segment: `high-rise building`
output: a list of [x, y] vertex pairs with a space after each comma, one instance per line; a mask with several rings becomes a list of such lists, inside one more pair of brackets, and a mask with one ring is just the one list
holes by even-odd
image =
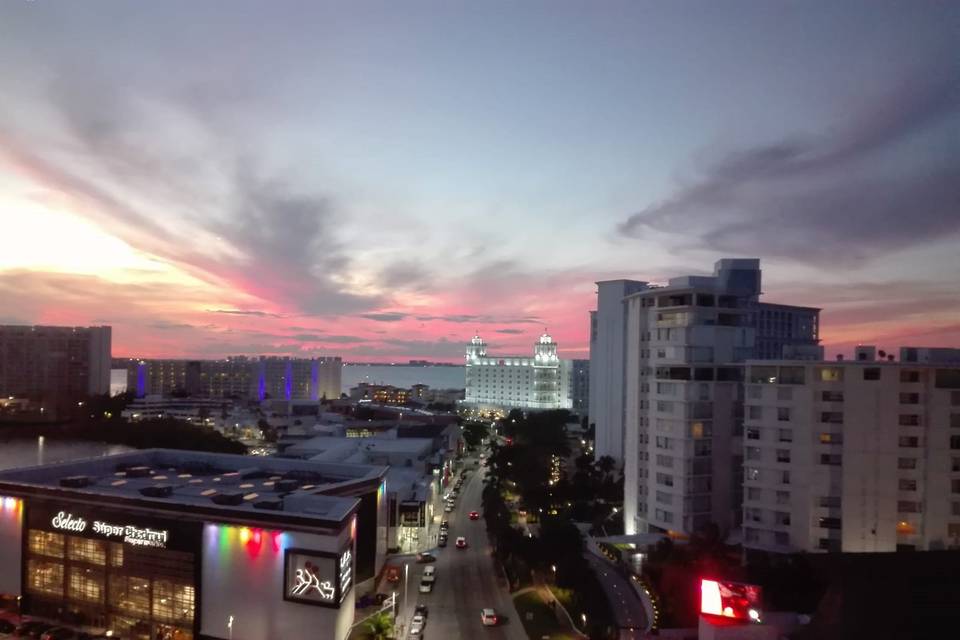
[[193, 396], [217, 398], [248, 399], [314, 400], [340, 398], [342, 363], [340, 357], [325, 357], [306, 359], [283, 357], [263, 357], [257, 358], [231, 357], [221, 360], [119, 359], [114, 360], [114, 367], [127, 369], [127, 388], [140, 397], [147, 395], [168, 395], [180, 392]]
[[627, 324], [627, 316], [624, 297], [648, 288], [647, 282], [621, 279], [597, 282], [597, 310], [591, 311], [589, 389], [589, 422], [595, 426], [595, 457], [609, 456], [620, 462], [623, 458], [624, 416], [624, 375], [626, 362], [625, 336]]
[[466, 350], [465, 365], [465, 405], [472, 410], [482, 412], [500, 412], [514, 408], [538, 410], [572, 408], [570, 381], [571, 361], [558, 359], [557, 343], [545, 332], [534, 345], [534, 357], [516, 356], [491, 356], [486, 354], [486, 343], [477, 335], [473, 337]]
[[0, 325], [0, 396], [28, 397], [43, 401], [68, 402], [83, 396], [109, 393], [111, 360], [111, 326], [73, 327]]
[[[741, 468], [742, 460], [743, 363], [756, 355], [757, 319], [766, 305], [759, 302], [761, 273], [758, 259], [724, 259], [716, 262], [712, 276], [685, 276], [671, 279], [666, 286], [648, 286], [624, 298], [626, 309], [624, 403], [625, 530], [629, 533], [674, 531], [689, 534], [712, 522], [726, 532], [739, 524], [742, 498]], [[816, 345], [817, 310], [778, 305], [765, 308], [808, 318], [805, 336], [771, 332], [771, 338], [782, 340], [784, 345]]]
[[[814, 551], [870, 552], [960, 548], [960, 350], [903, 348], [899, 362], [877, 357], [874, 347], [860, 347], [853, 361], [750, 361], [747, 366], [744, 453], [743, 543], [748, 548], [777, 552]], [[916, 361], [920, 352], [926, 353], [925, 361]]]
[[571, 379], [570, 384], [572, 408], [575, 413], [582, 417], [588, 415], [589, 411], [590, 381], [590, 359], [575, 359], [571, 361], [570, 374]]

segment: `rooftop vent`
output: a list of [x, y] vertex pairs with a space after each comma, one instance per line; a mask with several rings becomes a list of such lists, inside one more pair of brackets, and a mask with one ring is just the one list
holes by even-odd
[[60, 479], [60, 486], [70, 488], [81, 488], [89, 486], [91, 483], [91, 478], [88, 476], [79, 475], [77, 476], [65, 477]]
[[168, 484], [156, 484], [158, 485], [144, 487], [139, 490], [140, 494], [148, 497], [163, 498], [171, 496], [173, 492], [173, 486]]
[[274, 490], [278, 492], [288, 492], [293, 491], [297, 489], [299, 485], [299, 481], [292, 479], [283, 479], [275, 482], [274, 486]]
[[228, 492], [226, 493], [221, 493], [214, 495], [211, 499], [215, 504], [229, 506], [234, 506], [241, 505], [243, 502], [244, 492]]
[[132, 467], [129, 467], [126, 471], [128, 477], [136, 478], [141, 477], [147, 477], [152, 474], [152, 470], [147, 466], [136, 466]]
[[283, 502], [280, 498], [272, 498], [257, 501], [253, 503], [253, 507], [260, 509], [273, 510], [277, 511], [282, 510]]

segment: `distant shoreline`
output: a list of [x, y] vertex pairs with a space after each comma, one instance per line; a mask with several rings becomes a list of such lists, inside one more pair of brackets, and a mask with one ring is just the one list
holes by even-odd
[[377, 366], [400, 367], [414, 367], [418, 368], [431, 367], [460, 367], [465, 366], [461, 363], [390, 363], [368, 362], [343, 362], [343, 366]]

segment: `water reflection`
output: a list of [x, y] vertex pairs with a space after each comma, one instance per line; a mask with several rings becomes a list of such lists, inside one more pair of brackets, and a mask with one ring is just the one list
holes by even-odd
[[76, 440], [52, 440], [39, 435], [35, 438], [0, 438], [0, 469], [6, 469], [34, 465], [49, 464], [93, 457], [100, 457], [130, 451], [130, 447], [105, 443]]

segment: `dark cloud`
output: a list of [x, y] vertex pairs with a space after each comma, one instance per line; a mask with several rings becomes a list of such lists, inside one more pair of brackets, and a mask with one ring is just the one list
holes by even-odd
[[400, 321], [406, 318], [407, 314], [399, 312], [380, 312], [376, 313], [370, 313], [360, 314], [360, 317], [379, 322], [395, 322]]
[[[183, 330], [185, 329], [190, 330], [198, 328], [197, 326], [187, 323], [177, 323], [166, 321], [155, 321], [146, 325], [150, 328], [161, 330]], [[109, 321], [105, 322], [109, 324]]]
[[259, 317], [280, 318], [285, 317], [279, 314], [256, 310], [230, 309], [208, 309], [205, 311], [211, 313]]
[[499, 329], [495, 330], [495, 333], [513, 335], [519, 335], [525, 333], [523, 330], [517, 329], [506, 328], [504, 329]]
[[420, 321], [442, 321], [454, 323], [502, 324], [538, 324], [543, 321], [536, 317], [531, 316], [527, 317], [500, 317], [489, 315], [459, 314], [448, 314], [446, 315], [419, 315], [415, 318]]
[[[706, 168], [703, 175], [668, 198], [631, 215], [617, 227], [627, 237], [641, 237], [646, 229], [688, 234], [694, 246], [733, 253], [755, 253], [760, 247], [766, 255], [781, 256], [816, 264], [844, 265], [867, 261], [886, 252], [960, 233], [960, 145], [941, 142], [960, 136], [960, 90], [956, 62], [919, 70], [878, 101], [865, 96], [857, 114], [844, 126], [817, 136], [796, 136], [768, 145], [735, 152]], [[899, 168], [891, 171], [890, 157], [899, 158]]]
[[367, 339], [356, 336], [346, 335], [328, 335], [306, 334], [296, 334], [288, 337], [298, 342], [309, 343], [322, 343], [343, 344], [360, 343], [367, 342]]

